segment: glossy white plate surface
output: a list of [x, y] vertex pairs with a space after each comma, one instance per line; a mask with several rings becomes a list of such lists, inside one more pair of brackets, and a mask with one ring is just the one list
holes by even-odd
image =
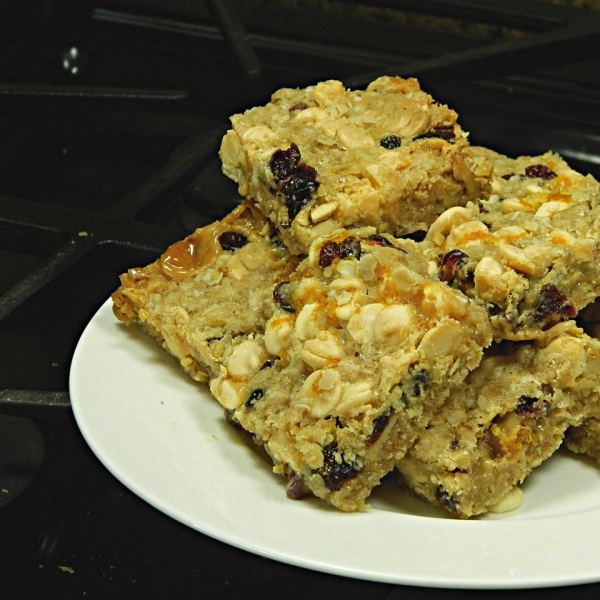
[[468, 521], [453, 520], [398, 490], [391, 479], [378, 488], [372, 498], [372, 510], [358, 514], [343, 514], [315, 500], [292, 501], [286, 498], [284, 478], [272, 474], [269, 463], [244, 435], [225, 421], [222, 410], [206, 389], [184, 376], [176, 362], [136, 327], [128, 327], [115, 320], [108, 301], [93, 318], [78, 343], [71, 367], [70, 392], [75, 417], [85, 439], [103, 464], [127, 487], [155, 507], [188, 526], [231, 545], [281, 562], [351, 577], [398, 584], [462, 588], [510, 588], [551, 586], [600, 581], [600, 471], [589, 461], [560, 452], [531, 475], [524, 485], [525, 503], [515, 512]]

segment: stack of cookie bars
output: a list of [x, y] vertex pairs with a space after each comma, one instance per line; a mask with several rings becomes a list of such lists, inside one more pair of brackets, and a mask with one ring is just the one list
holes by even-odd
[[275, 472], [288, 477], [287, 494], [294, 499], [313, 495], [346, 512], [364, 509], [372, 489], [394, 468], [413, 491], [461, 519], [515, 503], [519, 483], [566, 440], [573, 450], [600, 457], [600, 343], [582, 330], [580, 312], [599, 296], [600, 186], [593, 178], [576, 173], [556, 154], [513, 159], [469, 144], [453, 110], [434, 101], [415, 80], [381, 76], [362, 91], [347, 91], [339, 81], [327, 81], [305, 89], [282, 89], [265, 105], [235, 116], [220, 148], [223, 171], [238, 184], [243, 201], [230, 215], [169, 247], [156, 263], [127, 271], [113, 297], [115, 315], [124, 322], [139, 324], [160, 342], [195, 380], [206, 383], [231, 420], [252, 435], [272, 459]]

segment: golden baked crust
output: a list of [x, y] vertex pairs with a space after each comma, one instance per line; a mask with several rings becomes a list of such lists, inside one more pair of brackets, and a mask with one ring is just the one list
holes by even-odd
[[464, 151], [468, 146], [466, 136], [457, 123], [456, 113], [421, 90], [416, 79], [382, 77], [372, 82], [364, 91], [347, 91], [339, 81], [326, 81], [304, 89], [284, 89], [277, 91], [267, 105], [254, 108], [231, 118], [232, 128], [224, 137], [220, 152], [224, 172], [238, 183], [241, 195], [255, 197], [260, 208], [281, 230], [282, 238], [293, 254], [305, 254], [315, 237], [331, 234], [339, 228], [374, 226], [379, 231], [399, 235], [426, 229], [443, 210], [477, 198], [486, 190], [489, 165], [482, 160], [473, 169], [472, 158]]

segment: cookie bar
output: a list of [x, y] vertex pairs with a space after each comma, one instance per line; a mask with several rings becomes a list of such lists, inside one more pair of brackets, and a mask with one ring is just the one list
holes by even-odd
[[362, 510], [371, 491], [392, 468], [396, 459], [404, 454], [431, 416], [448, 395], [449, 386], [458, 384], [481, 361], [482, 349], [491, 343], [491, 330], [485, 311], [445, 284], [427, 278], [427, 264], [417, 243], [374, 233], [374, 229], [365, 229], [315, 240], [309, 254], [287, 281], [277, 284], [273, 296], [276, 309], [266, 325], [263, 338], [241, 346], [234, 374], [225, 363], [219, 376], [211, 381], [210, 388], [217, 399], [230, 411], [230, 419], [252, 434], [273, 459], [275, 472], [289, 477], [288, 496], [297, 497], [310, 493], [344, 511]]
[[410, 488], [435, 505], [441, 507], [456, 517], [467, 518], [495, 508], [533, 469], [550, 456], [561, 444], [567, 427], [580, 424], [593, 409], [598, 410], [600, 390], [600, 342], [589, 337], [570, 320], [553, 326], [534, 342], [504, 344], [504, 353], [486, 356], [479, 367], [468, 376], [464, 386], [454, 389], [450, 397], [406, 456], [397, 463], [397, 468]]
[[204, 382], [219, 374], [220, 368], [237, 346], [244, 342], [250, 343], [254, 336], [261, 334], [272, 311], [272, 289], [280, 279], [286, 279], [297, 263], [297, 259], [289, 254], [278, 238], [276, 232], [251, 201], [246, 201], [222, 220], [197, 230], [185, 239], [170, 246], [155, 263], [145, 267], [131, 269], [121, 277], [121, 286], [112, 296], [114, 313], [121, 321], [138, 323], [180, 361], [183, 368], [197, 381]]
[[481, 148], [471, 148], [470, 153], [494, 164], [492, 187], [495, 192], [487, 199], [461, 207], [454, 207], [443, 213], [430, 227], [423, 245], [432, 244], [427, 251], [432, 259], [432, 272], [437, 271], [439, 277], [453, 287], [463, 291], [488, 310], [496, 339], [523, 340], [533, 339], [557, 322], [575, 317], [580, 310], [600, 295], [600, 268], [599, 251], [600, 229], [600, 185], [590, 176], [586, 177], [575, 172], [555, 154], [511, 159]]
[[382, 76], [362, 91], [347, 91], [339, 81], [326, 81], [304, 89], [280, 89], [268, 104], [231, 117], [232, 128], [223, 139], [220, 152], [224, 173], [238, 183], [241, 195], [255, 197], [260, 208], [281, 230], [282, 239], [293, 254], [306, 254], [311, 243], [317, 236], [326, 236], [341, 228], [372, 226], [383, 232], [400, 235], [426, 229], [444, 209], [478, 198], [486, 189], [490, 165], [479, 156], [474, 170], [472, 158], [463, 151], [468, 147], [466, 136], [457, 123], [457, 114], [446, 106], [437, 103], [419, 87], [417, 80]]

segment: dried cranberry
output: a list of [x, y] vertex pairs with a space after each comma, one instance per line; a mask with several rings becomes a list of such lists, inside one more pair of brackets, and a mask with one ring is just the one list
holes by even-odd
[[335, 241], [325, 241], [321, 248], [319, 256], [319, 265], [324, 268], [325, 267], [330, 266], [335, 259], [339, 258], [339, 246]]
[[292, 143], [287, 150], [279, 150], [275, 151], [271, 158], [269, 165], [272, 173], [276, 182], [279, 183], [283, 181], [293, 174], [294, 170], [299, 163], [301, 156], [300, 152], [296, 144]]
[[318, 189], [319, 184], [315, 179], [317, 174], [315, 169], [306, 165], [300, 165], [292, 175], [288, 179], [284, 181], [279, 190], [284, 197], [284, 201], [287, 208], [290, 220], [294, 219], [300, 211], [302, 207], [310, 201], [311, 195]]
[[312, 167], [300, 162], [301, 154], [296, 144], [292, 143], [287, 150], [276, 150], [272, 156], [269, 164], [274, 180], [277, 185], [273, 192], [283, 197], [284, 204], [288, 210], [288, 215], [290, 222], [296, 217], [304, 205], [310, 201], [312, 195], [318, 188], [320, 183], [316, 181], [317, 171]]
[[416, 242], [420, 242], [424, 240], [427, 234], [427, 231], [422, 230], [418, 230], [401, 236], [397, 236], [397, 237], [401, 237], [403, 239], [409, 239]]
[[361, 256], [362, 252], [360, 241], [351, 236], [339, 243], [330, 240], [325, 242], [321, 248], [319, 258], [319, 265], [324, 268], [331, 265], [335, 259], [341, 259], [353, 256], [358, 259]]
[[349, 257], [360, 258], [362, 255], [362, 250], [360, 242], [357, 238], [350, 236], [342, 241], [340, 244], [340, 258], [345, 258]]
[[422, 369], [413, 374], [413, 383], [414, 381], [413, 395], [420, 396], [423, 390], [426, 389], [430, 382], [430, 376], [426, 369]]
[[503, 175], [502, 174], [502, 179], [507, 180], [508, 180], [516, 174], [512, 173], [508, 173]]
[[332, 444], [323, 449], [324, 464], [320, 471], [320, 473], [328, 488], [332, 491], [338, 491], [345, 482], [355, 477], [359, 471], [355, 466], [342, 459], [339, 463], [336, 459], [337, 445]]
[[394, 412], [393, 407], [385, 413], [374, 419], [373, 424], [373, 429], [371, 435], [366, 442], [368, 446], [372, 446], [381, 436], [384, 430], [387, 426], [391, 417]]
[[468, 260], [468, 255], [460, 250], [454, 249], [447, 253], [442, 257], [441, 264], [442, 270], [440, 278], [441, 282], [451, 282], [460, 268], [462, 264]]
[[550, 168], [545, 165], [541, 164], [537, 164], [525, 168], [525, 175], [530, 178], [539, 178], [547, 180], [551, 179], [557, 176]]
[[275, 303], [280, 307], [287, 312], [291, 313], [295, 313], [295, 310], [291, 304], [290, 300], [286, 297], [285, 292], [284, 286], [290, 282], [281, 282], [276, 285], [273, 292], [273, 298]]
[[286, 494], [288, 498], [295, 500], [300, 500], [308, 496], [312, 495], [312, 493], [304, 481], [303, 478], [293, 471], [288, 474], [288, 483], [286, 489]]
[[271, 359], [269, 359], [265, 361], [261, 367], [261, 370], [274, 367], [275, 363], [275, 360]]
[[539, 398], [522, 396], [518, 400], [515, 410], [516, 415], [527, 416], [536, 418], [542, 415], [545, 410], [546, 406], [544, 402], [538, 403]]
[[298, 110], [299, 111], [304, 110], [308, 107], [307, 106], [305, 103], [301, 102], [290, 107], [289, 111], [294, 111]]
[[390, 150], [395, 149], [401, 146], [401, 140], [398, 136], [394, 135], [389, 135], [380, 141], [380, 146], [386, 149]]
[[245, 403], [245, 408], [248, 409], [253, 408], [254, 404], [264, 396], [264, 390], [257, 388], [252, 391], [249, 396]]
[[457, 513], [459, 501], [455, 497], [445, 490], [440, 484], [435, 491], [435, 496], [442, 506], [452, 513]]
[[456, 138], [453, 126], [435, 126], [432, 130], [426, 133], [417, 136], [413, 138], [415, 140], [431, 138], [440, 138], [446, 141], [452, 141], [456, 139]]
[[499, 306], [494, 304], [490, 304], [488, 311], [490, 315], [491, 316], [495, 316], [499, 315], [502, 311], [502, 310]]
[[381, 246], [392, 247], [396, 247], [388, 239], [381, 235], [377, 234], [372, 234], [374, 235], [369, 236], [366, 241], [371, 244]]
[[534, 322], [541, 322], [553, 315], [557, 315], [564, 318], [574, 318], [577, 314], [577, 310], [573, 304], [569, 302], [567, 297], [553, 284], [546, 284], [541, 291], [541, 299], [532, 316]]
[[225, 232], [218, 237], [218, 240], [221, 246], [225, 250], [232, 251], [236, 249], [240, 248], [244, 246], [248, 243], [247, 237], [242, 234], [237, 232], [229, 231], [230, 232]]

